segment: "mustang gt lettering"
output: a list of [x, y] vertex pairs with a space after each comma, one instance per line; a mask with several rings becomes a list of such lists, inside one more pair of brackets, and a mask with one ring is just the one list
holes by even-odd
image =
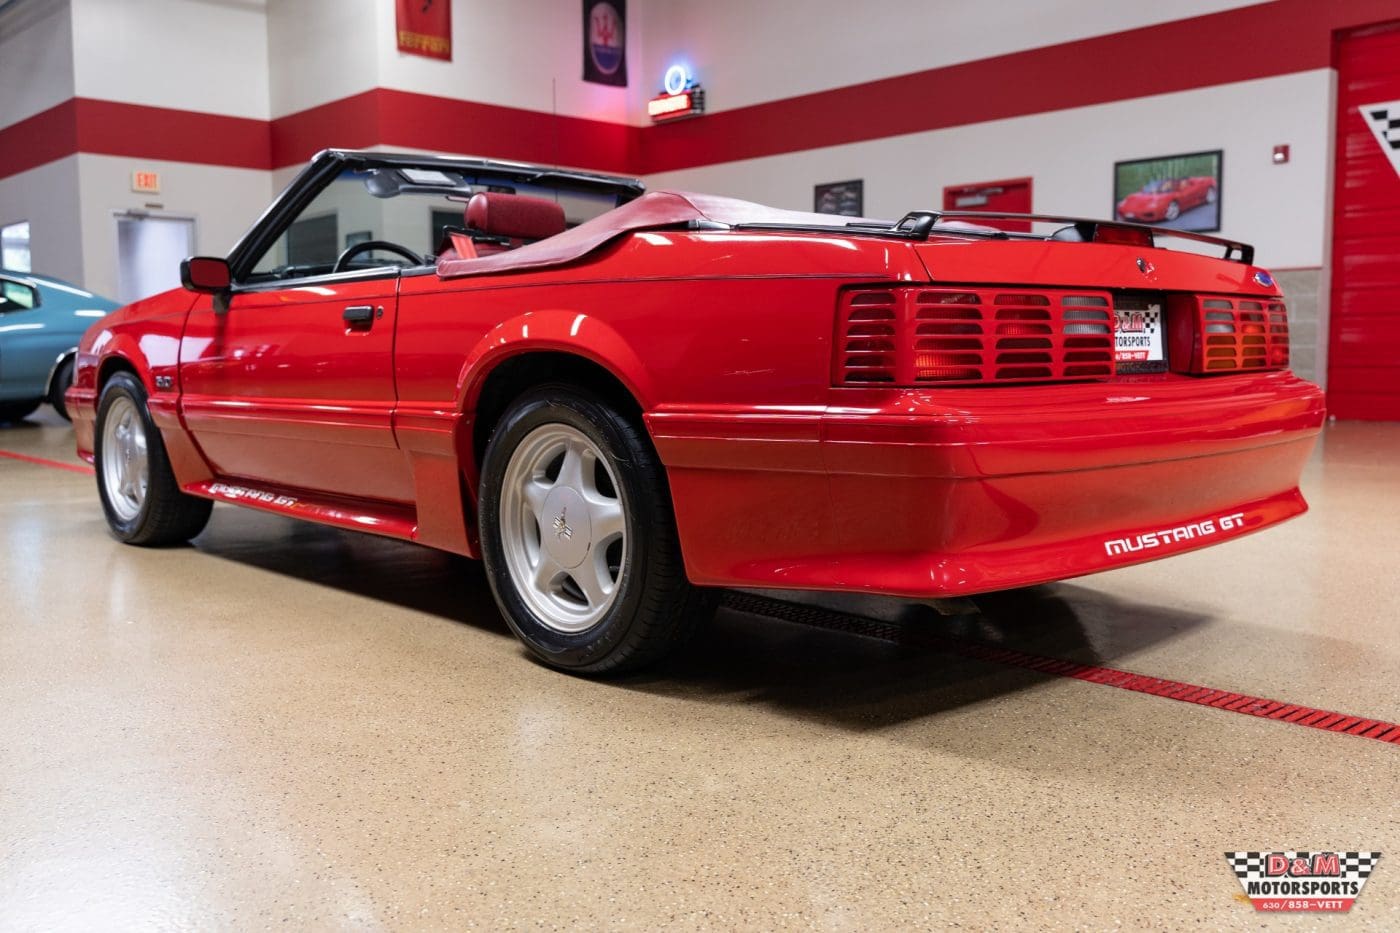
[[1207, 519], [1200, 522], [1187, 524], [1168, 529], [1105, 541], [1104, 547], [1110, 557], [1190, 540], [1202, 536], [1213, 535], [1220, 531], [1238, 530], [1244, 527], [1244, 512], [1222, 516], [1217, 520]]
[[[136, 546], [185, 542], [202, 532], [215, 499], [478, 557], [506, 622], [535, 656], [558, 668], [596, 675], [640, 668], [684, 642], [726, 586], [847, 591], [946, 600], [1073, 577], [1217, 543], [1288, 520], [1307, 509], [1297, 483], [1325, 415], [1321, 390], [1289, 372], [1289, 321], [1280, 291], [1243, 242], [1119, 221], [1017, 215], [1014, 233], [980, 222], [1009, 215], [913, 210], [895, 221], [800, 213], [683, 191], [646, 192], [636, 180], [490, 159], [332, 150], [318, 154], [225, 257], [191, 257], [181, 265], [182, 288], [137, 302], [95, 322], [79, 344], [69, 402], [79, 454], [95, 464], [99, 499], [114, 536]], [[1126, 205], [1140, 214], [1213, 194], [1191, 178]]]

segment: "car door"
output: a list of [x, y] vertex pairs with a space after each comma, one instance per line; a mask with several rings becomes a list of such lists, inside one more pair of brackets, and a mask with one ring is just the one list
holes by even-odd
[[182, 411], [186, 426], [219, 477], [255, 485], [390, 502], [412, 502], [412, 480], [408, 462], [395, 443], [392, 421], [396, 398], [392, 355], [399, 275], [406, 259], [373, 258], [374, 249], [347, 252], [347, 248], [382, 236], [379, 206], [351, 172], [342, 183], [334, 182], [289, 221], [263, 257], [225, 294], [201, 297], [190, 312], [181, 341], [179, 373]]
[[394, 440], [391, 420], [395, 402], [392, 355], [398, 269], [348, 280], [305, 282], [288, 287], [250, 289], [234, 293], [223, 310], [205, 296], [191, 311], [181, 343], [180, 372], [183, 412], [186, 425], [219, 476], [327, 494], [408, 502], [412, 497], [407, 465]]

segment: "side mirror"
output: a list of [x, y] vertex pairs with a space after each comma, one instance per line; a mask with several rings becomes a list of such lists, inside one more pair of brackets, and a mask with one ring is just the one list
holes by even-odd
[[192, 257], [182, 260], [180, 270], [181, 282], [184, 288], [195, 292], [215, 294], [227, 290], [231, 284], [231, 273], [227, 261], [219, 257]]

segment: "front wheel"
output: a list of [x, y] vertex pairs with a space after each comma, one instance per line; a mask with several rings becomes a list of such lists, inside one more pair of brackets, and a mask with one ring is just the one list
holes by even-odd
[[147, 393], [138, 379], [127, 372], [116, 373], [102, 390], [97, 415], [94, 450], [99, 494], [110, 529], [119, 540], [134, 545], [158, 546], [185, 542], [202, 531], [210, 516], [213, 502], [182, 493], [172, 472], [162, 439], [147, 410]]
[[479, 514], [483, 556], [494, 595], [512, 630], [535, 655], [553, 667], [586, 674], [621, 673], [653, 662], [684, 641], [714, 603], [708, 593], [691, 585], [685, 576], [664, 471], [642, 430], [606, 403], [571, 386], [545, 386], [523, 396], [510, 406], [493, 434], [483, 462]]
[[1180, 207], [1178, 202], [1174, 200], [1168, 204], [1165, 213], [1165, 220], [1170, 221], [1177, 219], [1180, 214]]

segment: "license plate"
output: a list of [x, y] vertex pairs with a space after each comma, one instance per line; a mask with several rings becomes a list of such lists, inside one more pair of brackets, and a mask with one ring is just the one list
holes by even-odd
[[1120, 307], [1116, 307], [1115, 358], [1118, 363], [1161, 361], [1165, 359], [1163, 348], [1163, 317], [1160, 303], [1144, 303], [1139, 307]]

